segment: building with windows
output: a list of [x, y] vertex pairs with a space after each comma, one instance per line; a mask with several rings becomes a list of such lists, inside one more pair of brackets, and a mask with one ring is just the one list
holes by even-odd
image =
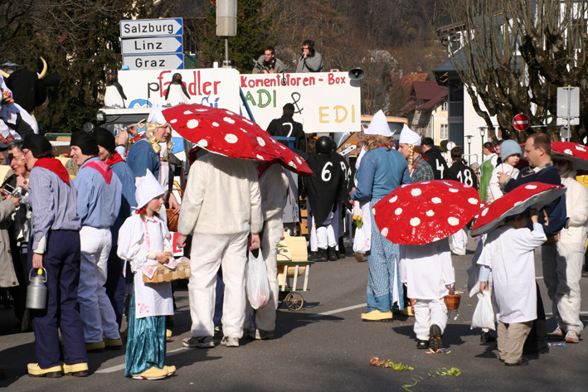
[[440, 145], [442, 140], [447, 140], [448, 136], [448, 112], [447, 89], [439, 86], [437, 82], [433, 81], [413, 81], [411, 88], [408, 102], [404, 106], [399, 112], [400, 116], [408, 118], [408, 126], [414, 131], [424, 137], [432, 137], [436, 145]]

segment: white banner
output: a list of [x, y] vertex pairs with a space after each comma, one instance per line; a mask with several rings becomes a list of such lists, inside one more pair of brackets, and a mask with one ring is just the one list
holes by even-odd
[[165, 106], [165, 93], [174, 73], [180, 73], [191, 102], [229, 109], [248, 117], [241, 101], [239, 89], [240, 87], [255, 120], [265, 130], [272, 119], [281, 117], [283, 106], [288, 103], [294, 104], [295, 108], [294, 120], [303, 124], [305, 133], [332, 132], [355, 132], [360, 129], [361, 119], [360, 81], [350, 81], [346, 72], [305, 73], [254, 75], [250, 74], [242, 75], [233, 69], [203, 69], [151, 71], [119, 71], [118, 79], [127, 97], [127, 107], [131, 108], [139, 102], [155, 99]]
[[157, 100], [161, 105], [165, 105], [165, 93], [174, 73], [182, 74], [182, 80], [190, 97], [190, 102], [215, 107], [225, 108], [240, 113], [239, 73], [235, 70], [231, 69], [211, 68], [213, 69], [168, 70], [158, 71], [149, 70], [139, 71], [118, 71], [118, 80], [122, 87], [127, 98], [126, 105], [129, 108], [145, 106], [147, 101]]

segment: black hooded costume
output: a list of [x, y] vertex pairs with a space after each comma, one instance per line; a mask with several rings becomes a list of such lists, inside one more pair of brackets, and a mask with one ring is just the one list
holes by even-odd
[[340, 161], [335, 155], [331, 153], [331, 149], [325, 153], [321, 153], [317, 143], [317, 151], [310, 153], [306, 162], [316, 175], [315, 177], [304, 177], [303, 182], [308, 199], [315, 224], [317, 228], [323, 225], [330, 213], [335, 211], [345, 185], [345, 174]]

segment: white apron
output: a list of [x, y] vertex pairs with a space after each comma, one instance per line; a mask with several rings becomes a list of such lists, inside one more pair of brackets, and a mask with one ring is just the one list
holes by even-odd
[[[143, 274], [142, 269], [134, 272], [135, 307], [136, 305], [135, 314], [136, 318], [142, 318], [152, 316], [156, 316], [173, 315], [173, 304], [171, 282], [153, 283], [145, 283], [143, 280]], [[145, 222], [140, 221], [145, 229], [146, 226], [144, 246], [152, 251], [158, 253], [164, 251], [164, 234], [161, 221], [147, 218]], [[157, 265], [158, 261], [148, 259], [143, 265]]]

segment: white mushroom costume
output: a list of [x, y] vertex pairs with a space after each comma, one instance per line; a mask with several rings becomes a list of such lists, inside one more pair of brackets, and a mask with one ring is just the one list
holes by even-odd
[[535, 264], [532, 250], [544, 243], [547, 239], [540, 224], [533, 224], [533, 232], [526, 228], [516, 229], [511, 226], [499, 226], [506, 220], [522, 213], [529, 208], [539, 209], [562, 196], [566, 190], [564, 186], [534, 182], [530, 182], [516, 188], [486, 207], [482, 208], [472, 231], [471, 236], [488, 233], [488, 236], [477, 263], [488, 267], [492, 270], [495, 300], [495, 309], [499, 321], [509, 324], [514, 323], [528, 322], [537, 318], [535, 271]]
[[477, 211], [480, 203], [477, 191], [458, 182], [449, 180], [434, 180], [403, 185], [396, 189], [374, 206], [374, 216], [383, 236], [393, 242], [402, 244], [400, 248], [400, 279], [407, 287], [407, 298], [416, 299], [414, 306], [415, 320], [414, 328], [419, 344], [429, 340], [433, 325], [437, 325], [439, 334], [443, 334], [447, 321], [447, 309], [443, 299], [447, 292], [447, 287], [455, 283], [455, 275], [447, 236], [454, 234], [470, 221]]
[[[143, 275], [152, 273], [150, 266], [155, 266], [159, 264], [155, 258], [156, 253], [167, 251], [172, 252], [173, 248], [169, 240], [169, 232], [167, 226], [160, 217], [155, 217], [142, 219], [141, 215], [136, 212], [125, 221], [119, 232], [117, 253], [119, 257], [129, 263], [134, 274], [135, 318], [141, 318], [153, 316], [173, 315], [173, 305], [171, 283], [167, 282], [154, 284], [143, 283]], [[141, 210], [153, 199], [164, 194], [164, 190], [151, 172], [147, 170], [146, 175], [136, 188], [137, 211]]]

